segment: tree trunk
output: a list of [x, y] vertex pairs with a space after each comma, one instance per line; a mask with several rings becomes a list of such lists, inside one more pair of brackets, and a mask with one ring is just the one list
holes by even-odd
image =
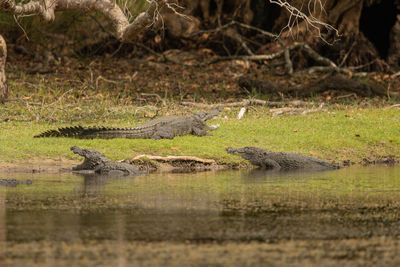
[[[298, 25], [283, 32], [282, 37], [287, 39], [288, 42], [294, 42], [293, 37], [298, 41], [303, 41], [311, 45], [313, 48], [334, 60], [338, 65], [347, 66], [353, 66], [368, 65], [364, 70], [388, 70], [388, 65], [382, 60], [391, 59], [391, 65], [396, 65], [396, 56], [398, 49], [395, 41], [396, 28], [394, 26], [397, 20], [395, 15], [400, 13], [400, 3], [396, 0], [321, 0], [324, 7], [324, 12], [318, 7], [312, 10], [308, 10], [308, 4], [301, 0], [295, 0], [290, 2], [297, 7], [303, 7], [301, 11], [331, 25], [339, 31], [340, 36], [335, 38], [334, 34], [326, 29], [319, 29], [310, 27], [306, 21], [302, 21]], [[276, 21], [273, 29], [277, 31], [287, 26], [291, 16], [290, 12], [284, 11]], [[318, 38], [320, 32], [323, 39]], [[333, 45], [326, 45], [325, 41]]]
[[1, 34], [0, 37], [0, 102], [3, 102], [8, 96], [8, 88], [7, 83], [5, 70], [7, 54], [7, 50], [6, 43]]
[[398, 16], [397, 14], [397, 19], [395, 24], [391, 30], [390, 33], [390, 41], [387, 59], [388, 62], [391, 67], [397, 70], [400, 68], [400, 13]]

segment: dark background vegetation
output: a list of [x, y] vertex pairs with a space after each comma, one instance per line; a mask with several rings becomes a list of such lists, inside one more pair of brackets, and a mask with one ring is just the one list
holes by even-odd
[[[332, 45], [328, 45], [315, 35], [303, 32], [304, 23], [300, 21], [299, 30], [294, 27], [295, 35], [290, 37], [284, 28], [288, 23], [290, 14], [284, 9], [266, 0], [242, 0], [228, 1], [208, 0], [208, 9], [203, 8], [200, 0], [180, 0], [179, 4], [185, 8], [178, 11], [196, 18], [201, 22], [197, 30], [208, 30], [215, 29], [233, 20], [239, 21], [273, 33], [279, 33], [284, 29], [281, 36], [289, 42], [305, 41], [324, 53], [333, 60], [339, 61], [341, 52], [348, 51], [352, 45], [360, 46], [365, 50], [351, 49], [350, 56], [354, 60], [348, 60], [348, 65], [354, 62], [362, 63], [363, 56], [377, 57], [384, 60], [388, 57], [390, 45], [390, 33], [397, 21], [396, 15], [400, 15], [400, 4], [398, 0], [327, 0], [325, 6], [325, 15], [320, 19], [325, 21], [340, 31], [341, 37], [336, 37], [330, 32], [323, 32], [324, 38]], [[46, 25], [42, 23], [38, 17], [32, 16], [14, 19], [11, 15], [2, 13], [0, 17], [1, 32], [12, 49], [16, 46], [19, 53], [24, 48], [31, 53], [46, 49], [58, 55], [68, 52], [80, 56], [101, 55], [105, 53], [113, 53], [121, 45], [113, 37], [109, 22], [98, 14], [85, 14], [74, 12], [58, 12], [54, 23]], [[164, 22], [165, 28], [144, 32], [136, 41], [145, 43], [151, 48], [157, 51], [176, 49], [207, 47], [219, 54], [247, 54], [239, 43], [229, 38], [229, 34], [225, 31], [218, 31], [205, 38], [198, 35], [191, 35], [177, 29], [181, 20], [187, 20], [176, 15], [171, 18], [167, 14]], [[232, 27], [247, 40], [247, 44], [255, 53], [264, 51], [268, 43], [276, 42], [250, 30], [237, 27]], [[146, 8], [146, 1], [142, 0], [127, 1], [128, 15], [133, 17]], [[303, 12], [308, 13], [306, 1], [302, 0], [288, 1], [296, 7], [301, 7]], [[119, 56], [125, 56], [134, 50], [135, 44], [130, 44], [119, 51]], [[163, 37], [158, 40], [157, 35]]]
[[[318, 32], [303, 21], [293, 21], [288, 11], [266, 0], [235, 0], [231, 1], [213, 0], [179, 0], [177, 11], [188, 17], [180, 16], [164, 10], [162, 23], [157, 23], [150, 29], [140, 34], [132, 43], [122, 44], [113, 35], [113, 30], [109, 22], [102, 15], [94, 13], [86, 14], [74, 12], [57, 12], [55, 23], [45, 24], [36, 16], [17, 18], [5, 13], [0, 14], [1, 33], [7, 41], [9, 55], [8, 60], [10, 65], [26, 64], [25, 69], [30, 73], [43, 73], [52, 72], [74, 59], [80, 61], [98, 57], [118, 59], [158, 59], [164, 52], [176, 49], [183, 52], [188, 52], [202, 56], [200, 60], [207, 60], [212, 57], [260, 54], [269, 54], [282, 50], [277, 41], [257, 31], [237, 25], [225, 26], [234, 20], [279, 35], [285, 45], [289, 46], [299, 42], [307, 43], [321, 55], [328, 58], [342, 68], [353, 67], [354, 72], [366, 71], [370, 72], [374, 71], [395, 74], [399, 71], [400, 49], [400, 0], [324, 0], [324, 12], [318, 9], [314, 12], [308, 8], [308, 1], [300, 0], [287, 1], [292, 5], [298, 8], [307, 15], [312, 15], [338, 29], [340, 35], [336, 35], [333, 30], [322, 29], [320, 37]], [[290, 54], [296, 72], [314, 66], [316, 62], [299, 49]], [[119, 5], [126, 7], [126, 14], [133, 19], [138, 13], [146, 9], [146, 0], [118, 1]], [[282, 65], [280, 62], [255, 61], [257, 66], [254, 70], [265, 64], [269, 68]], [[180, 55], [175, 62], [185, 62], [184, 56]]]

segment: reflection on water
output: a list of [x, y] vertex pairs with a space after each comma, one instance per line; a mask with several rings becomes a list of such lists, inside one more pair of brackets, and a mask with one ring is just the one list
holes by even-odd
[[374, 167], [352, 167], [334, 171], [305, 173], [301, 172], [262, 172], [255, 170], [239, 171], [209, 172], [190, 174], [155, 174], [130, 178], [111, 178], [68, 174], [52, 175], [39, 174], [25, 175], [7, 175], [7, 178], [31, 179], [35, 182], [31, 185], [19, 185], [14, 188], [0, 187], [0, 241], [21, 242], [44, 240], [65, 241], [82, 240], [86, 241], [95, 240], [160, 241], [164, 240], [185, 241], [223, 241], [227, 240], [242, 241], [252, 240], [269, 241], [296, 239], [319, 239], [368, 238], [372, 236], [400, 236], [400, 167], [372, 166]]

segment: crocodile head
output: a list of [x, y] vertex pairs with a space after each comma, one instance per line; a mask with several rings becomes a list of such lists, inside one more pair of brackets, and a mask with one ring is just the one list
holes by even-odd
[[193, 116], [197, 117], [198, 118], [203, 121], [206, 121], [215, 117], [219, 115], [219, 114], [222, 110], [221, 106], [216, 108], [209, 111], [202, 111], [194, 113]]
[[233, 154], [239, 155], [245, 159], [248, 160], [252, 159], [255, 156], [253, 155], [265, 153], [265, 150], [258, 148], [254, 147], [250, 147], [236, 148], [229, 147], [225, 149], [228, 153]]
[[105, 155], [93, 149], [81, 149], [76, 146], [74, 146], [69, 149], [75, 154], [77, 154], [85, 158], [83, 163], [72, 168], [74, 170], [94, 170], [97, 166], [102, 165], [105, 163], [109, 162]]

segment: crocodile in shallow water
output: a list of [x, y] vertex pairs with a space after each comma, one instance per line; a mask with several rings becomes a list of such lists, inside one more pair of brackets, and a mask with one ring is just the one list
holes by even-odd
[[56, 130], [49, 130], [33, 137], [69, 137], [85, 139], [102, 138], [102, 139], [119, 138], [144, 139], [172, 139], [176, 136], [191, 134], [199, 136], [211, 135], [206, 131], [218, 128], [218, 125], [213, 127], [207, 125], [206, 121], [218, 115], [222, 109], [218, 108], [209, 111], [195, 113], [189, 116], [182, 117], [176, 116], [166, 116], [156, 119], [150, 121], [138, 126], [130, 128], [95, 127], [84, 127], [80, 126], [60, 128]]
[[228, 147], [226, 151], [231, 154], [237, 154], [249, 161], [254, 165], [259, 166], [264, 169], [285, 170], [294, 170], [298, 169], [307, 170], [323, 170], [336, 169], [340, 168], [339, 166], [320, 159], [307, 156], [299, 154], [284, 152], [275, 152], [255, 147], [251, 147], [235, 148]]
[[72, 169], [74, 172], [87, 173], [96, 173], [102, 175], [122, 176], [125, 175], [137, 175], [143, 173], [135, 167], [130, 164], [122, 162], [112, 162], [107, 159], [105, 155], [93, 149], [82, 149], [76, 146], [70, 148], [74, 153], [84, 157], [85, 158], [83, 163], [73, 167]]

